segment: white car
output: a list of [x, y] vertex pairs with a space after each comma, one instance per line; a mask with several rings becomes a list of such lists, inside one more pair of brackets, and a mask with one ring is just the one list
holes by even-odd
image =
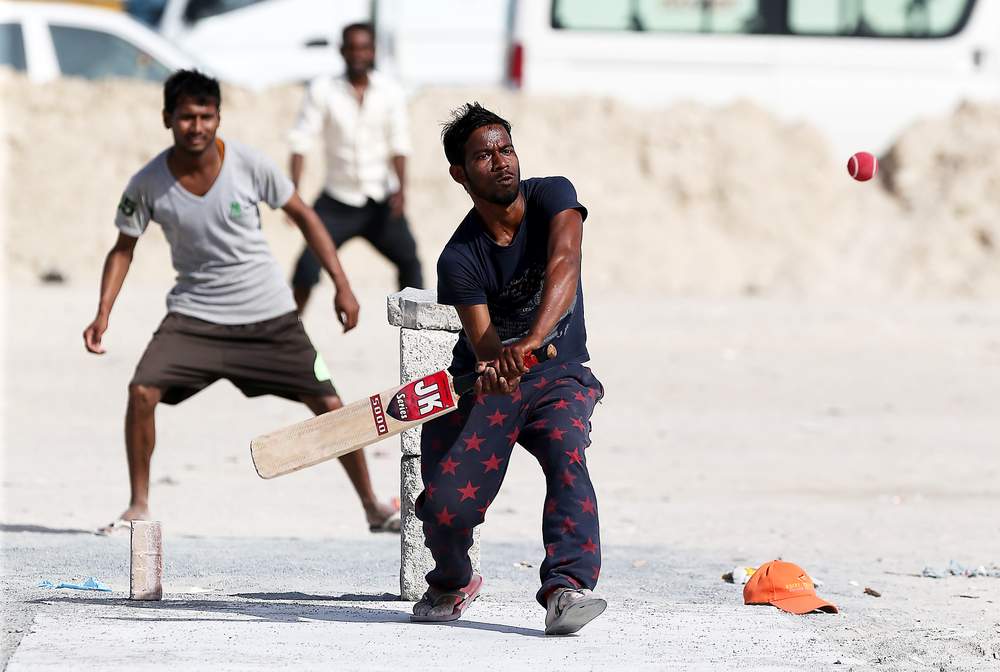
[[155, 27], [164, 37], [198, 59], [225, 81], [254, 89], [288, 83], [303, 82], [323, 74], [342, 72], [344, 66], [339, 53], [342, 28], [350, 23], [371, 20], [371, 0], [165, 0], [160, 11], [155, 0], [135, 4], [144, 9], [143, 18], [155, 21]]
[[0, 2], [0, 64], [25, 73], [34, 82], [45, 82], [61, 76], [74, 76], [88, 79], [129, 78], [161, 82], [174, 70], [196, 66], [194, 61], [153, 32], [122, 13], [101, 9], [50, 3]]

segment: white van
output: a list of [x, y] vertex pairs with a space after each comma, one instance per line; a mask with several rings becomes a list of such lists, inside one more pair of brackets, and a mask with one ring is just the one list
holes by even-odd
[[306, 80], [320, 74], [341, 73], [343, 65], [338, 53], [343, 25], [360, 21], [374, 21], [378, 47], [378, 70], [391, 74], [411, 90], [427, 85], [502, 84], [506, 82], [512, 6], [511, 0], [127, 0], [128, 11], [207, 64], [225, 80], [253, 88]]
[[378, 70], [390, 73], [408, 89], [431, 85], [501, 85], [507, 82], [507, 65], [511, 32], [511, 14], [513, 7], [511, 0], [376, 0], [373, 6], [378, 48]]
[[529, 92], [612, 96], [640, 104], [663, 105], [683, 99], [718, 104], [740, 99], [752, 100], [786, 118], [808, 121], [826, 132], [835, 149], [843, 154], [861, 149], [879, 152], [913, 119], [947, 112], [963, 99], [1000, 99], [1000, 0], [522, 0], [516, 4], [510, 64], [510, 81]]
[[166, 0], [156, 26], [162, 35], [205, 64], [224, 81], [252, 88], [262, 88], [273, 85], [306, 81], [318, 75], [343, 71], [343, 63], [339, 53], [342, 28], [349, 23], [369, 20], [371, 15], [370, 0]]

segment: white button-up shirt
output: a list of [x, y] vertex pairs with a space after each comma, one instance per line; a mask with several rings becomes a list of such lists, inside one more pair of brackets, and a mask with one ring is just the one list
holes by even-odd
[[370, 72], [368, 85], [360, 105], [351, 84], [345, 76], [318, 78], [309, 83], [296, 125], [288, 135], [292, 153], [306, 154], [322, 131], [325, 146], [326, 168], [325, 192], [338, 200], [353, 206], [363, 206], [369, 198], [380, 202], [399, 189], [399, 183], [391, 162], [394, 156], [408, 156], [411, 151], [406, 102], [402, 89], [378, 72]]

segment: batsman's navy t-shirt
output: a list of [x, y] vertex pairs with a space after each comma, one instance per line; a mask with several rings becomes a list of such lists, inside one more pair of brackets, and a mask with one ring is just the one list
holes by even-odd
[[[510, 245], [502, 246], [492, 240], [475, 208], [469, 212], [446, 245], [438, 261], [438, 302], [448, 305], [487, 305], [493, 325], [504, 345], [527, 336], [542, 300], [548, 253], [549, 225], [554, 216], [567, 209], [577, 209], [586, 220], [587, 210], [577, 200], [576, 190], [567, 178], [559, 176], [527, 179], [519, 183], [526, 202], [524, 218]], [[543, 345], [554, 343], [558, 353], [557, 357], [534, 367], [528, 375], [538, 374], [558, 364], [588, 361], [582, 284], [581, 280], [573, 302], [552, 331], [543, 340]], [[452, 373], [462, 373], [473, 370], [476, 358], [467, 336], [463, 330], [453, 352]]]

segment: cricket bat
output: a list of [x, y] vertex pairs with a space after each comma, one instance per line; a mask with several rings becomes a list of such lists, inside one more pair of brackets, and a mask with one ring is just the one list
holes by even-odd
[[[357, 401], [338, 409], [255, 438], [251, 442], [251, 455], [256, 471], [261, 478], [268, 479], [296, 471], [346, 454], [395, 435], [456, 409], [460, 396], [473, 388], [480, 374], [472, 372], [453, 377], [447, 370], [441, 370], [421, 378]], [[555, 345], [550, 344], [525, 355], [524, 362], [528, 368], [557, 355]]]

